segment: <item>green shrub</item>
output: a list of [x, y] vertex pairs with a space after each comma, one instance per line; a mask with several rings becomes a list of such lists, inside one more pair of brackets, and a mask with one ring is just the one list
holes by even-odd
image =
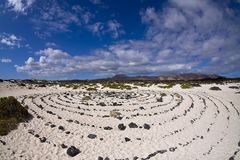
[[75, 85], [74, 84], [73, 89], [78, 89], [78, 87], [79, 86]]
[[14, 129], [17, 127], [17, 123], [22, 122], [31, 117], [26, 108], [21, 105], [15, 98], [11, 96], [12, 97], [6, 97], [0, 98], [0, 135], [5, 135], [13, 129]]
[[172, 83], [168, 83], [164, 86], [160, 86], [158, 87], [165, 89], [170, 89], [171, 88], [176, 84]]
[[121, 114], [121, 113], [114, 110], [112, 111], [110, 111], [110, 117], [112, 117], [116, 118], [122, 115]]
[[92, 87], [85, 89], [88, 91], [97, 91], [97, 89], [95, 88], [90, 88]]
[[82, 98], [82, 101], [86, 101], [91, 100], [91, 97], [87, 96], [86, 96]]
[[198, 83], [192, 83], [192, 87], [200, 87], [202, 86]]
[[109, 82], [104, 84], [103, 85], [104, 89], [105, 88], [109, 87], [107, 88], [115, 89], [119, 89], [124, 90], [122, 89], [130, 90], [133, 88], [129, 85], [124, 83], [110, 82]]
[[162, 97], [167, 96], [166, 93], [160, 93], [161, 98]]
[[181, 88], [184, 89], [188, 89], [192, 88], [192, 85], [189, 83], [183, 83], [182, 85], [181, 83]]

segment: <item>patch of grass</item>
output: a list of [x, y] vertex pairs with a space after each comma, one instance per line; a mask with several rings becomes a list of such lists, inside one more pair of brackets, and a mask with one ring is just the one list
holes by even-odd
[[198, 83], [192, 83], [192, 87], [200, 87], [202, 86]]
[[181, 97], [178, 93], [174, 93], [174, 97], [175, 96], [180, 99]]
[[73, 88], [74, 89], [78, 89], [78, 85], [74, 85]]
[[107, 88], [115, 89], [119, 89], [124, 90], [122, 89], [130, 90], [133, 88], [129, 85], [124, 83], [110, 82], [109, 82], [104, 84], [103, 85], [104, 89], [105, 88], [109, 87]]
[[26, 108], [21, 105], [14, 97], [10, 96], [11, 97], [6, 97], [0, 98], [0, 135], [5, 135], [9, 133], [12, 130], [16, 128], [18, 123], [22, 122], [30, 118], [31, 116], [28, 112]]
[[112, 117], [116, 118], [122, 115], [121, 114], [121, 113], [117, 111], [113, 110], [114, 111], [110, 111], [110, 117]]
[[192, 88], [192, 84], [188, 83], [182, 83], [181, 86], [182, 89], [188, 89]]
[[92, 87], [85, 89], [88, 91], [97, 91], [97, 89]]
[[91, 100], [91, 97], [87, 96], [86, 96], [82, 98], [82, 101], [86, 101]]
[[173, 87], [174, 86], [176, 85], [173, 83], [168, 83], [163, 86], [158, 86], [161, 88], [165, 89], [169, 89]]
[[161, 98], [162, 97], [167, 96], [166, 93], [160, 93]]
[[229, 86], [229, 88], [234, 89], [239, 89], [239, 87], [237, 86]]

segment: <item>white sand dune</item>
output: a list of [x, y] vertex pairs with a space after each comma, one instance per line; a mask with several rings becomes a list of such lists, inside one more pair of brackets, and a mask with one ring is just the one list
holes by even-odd
[[[210, 91], [209, 88], [214, 85], [203, 85], [192, 89], [181, 89], [179, 85], [169, 89], [162, 89], [155, 86], [149, 87], [141, 87], [138, 89], [127, 91], [102, 89], [95, 92], [90, 92], [82, 90], [77, 90], [54, 88], [38, 88], [30, 90], [14, 86], [9, 86], [9, 83], [5, 82], [0, 84], [0, 96], [16, 96], [20, 103], [29, 106], [29, 112], [35, 117], [27, 123], [21, 123], [17, 129], [12, 131], [6, 136], [0, 136], [0, 159], [6, 160], [11, 159], [47, 159], [60, 160], [67, 159], [90, 160], [104, 159], [117, 160], [148, 159], [165, 160], [226, 160], [231, 158], [236, 160], [240, 159], [240, 94], [235, 94], [239, 90], [229, 88], [229, 86], [240, 86], [239, 84], [215, 85], [220, 87], [223, 91]], [[70, 146], [75, 146], [81, 152], [72, 158], [67, 154], [67, 150]], [[110, 112], [114, 110], [121, 113], [120, 118], [115, 118], [110, 116]], [[166, 93], [161, 102], [156, 100], [160, 97], [161, 92]]]

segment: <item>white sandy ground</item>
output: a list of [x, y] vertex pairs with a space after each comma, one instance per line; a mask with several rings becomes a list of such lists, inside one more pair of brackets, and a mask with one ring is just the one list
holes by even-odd
[[[170, 89], [162, 89], [156, 86], [148, 87], [142, 87], [129, 91], [115, 90], [116, 94], [112, 97], [106, 94], [107, 91], [114, 91], [109, 89], [99, 90], [99, 92], [88, 92], [81, 90], [64, 89], [59, 87], [26, 89], [28, 87], [19, 87], [13, 83], [5, 82], [0, 82], [0, 97], [9, 96], [16, 96], [20, 102], [29, 107], [29, 112], [35, 117], [27, 123], [21, 123], [16, 130], [11, 131], [7, 136], [0, 136], [0, 140], [6, 142], [4, 146], [0, 141], [0, 160], [18, 159], [41, 160], [49, 159], [56, 160], [72, 159], [81, 160], [96, 160], [100, 157], [112, 159], [135, 159], [177, 160], [227, 160], [231, 157], [236, 160], [240, 159], [240, 94], [235, 94], [240, 89], [230, 89], [229, 86], [240, 86], [240, 84], [233, 83], [224, 85], [204, 85], [190, 89], [182, 89], [177, 85]], [[73, 158], [66, 154], [67, 148], [62, 148], [61, 144], [78, 148], [81, 152]], [[122, 120], [111, 117], [106, 117], [113, 109], [117, 109], [123, 116]], [[156, 98], [159, 98], [162, 91], [168, 95], [163, 98], [163, 102], [157, 102]], [[223, 91], [209, 91], [210, 86], [219, 86]], [[120, 123], [126, 124], [126, 129], [122, 131], [117, 128]], [[128, 124], [132, 122], [136, 123], [139, 128], [130, 128]], [[82, 103], [82, 98], [89, 95], [92, 99]], [[145, 123], [151, 125], [149, 130], [142, 128]], [[98, 137], [94, 139], [87, 138], [89, 134], [94, 134]], [[38, 139], [42, 137], [46, 137], [46, 142], [42, 143]], [[112, 102], [122, 103], [122, 106], [113, 106]], [[105, 102], [106, 106], [97, 105], [101, 102]], [[112, 127], [112, 130], [104, 130], [107, 126]], [[59, 126], [63, 126], [65, 131], [58, 129]], [[125, 137], [131, 138], [127, 143]], [[51, 124], [57, 125], [52, 129]], [[128, 99], [123, 98], [127, 95], [129, 95]], [[74, 120], [70, 123], [66, 120]], [[48, 113], [50, 110], [54, 115]], [[71, 131], [67, 135], [66, 131]], [[39, 138], [35, 137], [38, 133]], [[39, 108], [41, 104], [43, 109]], [[30, 130], [32, 134], [28, 133]]]

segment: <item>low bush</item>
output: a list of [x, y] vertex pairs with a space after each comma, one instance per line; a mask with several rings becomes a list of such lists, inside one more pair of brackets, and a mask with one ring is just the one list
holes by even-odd
[[160, 93], [161, 98], [162, 97], [167, 96], [166, 93]]
[[211, 87], [210, 86], [210, 90], [219, 90], [220, 92], [221, 89], [219, 87], [215, 86]]
[[26, 87], [25, 86], [27, 85], [23, 83], [19, 83], [18, 86]]
[[109, 82], [104, 84], [103, 85], [104, 89], [105, 88], [109, 87], [107, 88], [115, 89], [119, 89], [124, 90], [122, 89], [131, 90], [132, 88], [130, 85], [123, 83]]
[[38, 85], [38, 87], [46, 87], [46, 85], [45, 84], [42, 84]]
[[188, 89], [192, 88], [192, 85], [189, 83], [183, 83], [182, 85], [181, 83], [181, 88], [184, 89]]
[[167, 83], [167, 84], [163, 86], [158, 86], [161, 88], [165, 89], [169, 89], [173, 87], [174, 86], [176, 85], [173, 83]]
[[91, 100], [91, 97], [87, 96], [86, 96], [82, 98], [82, 101], [86, 101]]
[[78, 89], [78, 87], [79, 86], [75, 85], [74, 84], [73, 89]]
[[0, 98], [0, 135], [5, 135], [9, 133], [9, 132], [17, 127], [17, 123], [23, 122], [24, 121], [30, 118], [31, 116], [28, 112], [26, 108], [21, 105], [14, 97], [10, 96], [11, 97], [6, 97]]
[[192, 87], [201, 87], [201, 85], [197, 83], [192, 83]]
[[121, 113], [117, 111], [113, 110], [114, 111], [110, 111], [110, 117], [119, 118], [117, 117], [121, 116]]
[[156, 98], [157, 102], [163, 102], [163, 100], [161, 96], [160, 98]]
[[229, 88], [234, 89], [239, 89], [239, 87], [237, 86], [229, 86]]
[[88, 91], [97, 91], [97, 89], [95, 88], [90, 88], [92, 87], [85, 89]]

